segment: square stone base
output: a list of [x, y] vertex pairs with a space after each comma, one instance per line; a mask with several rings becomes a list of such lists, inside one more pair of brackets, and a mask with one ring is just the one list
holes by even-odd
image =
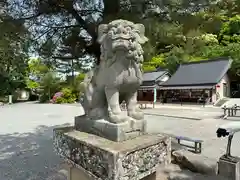
[[123, 123], [118, 124], [110, 123], [110, 122], [103, 119], [96, 120], [92, 120], [88, 119], [84, 114], [83, 116], [79, 116], [75, 117], [75, 129], [84, 132], [97, 135], [117, 142], [123, 141], [137, 137], [146, 133], [146, 121], [144, 120], [136, 120], [132, 119]]
[[[89, 174], [85, 171], [82, 169], [80, 169], [68, 164], [65, 165], [65, 166], [68, 172], [68, 180], [93, 180], [91, 176], [89, 176]], [[141, 179], [142, 180], [157, 180], [157, 177], [156, 172], [153, 172], [153, 173]], [[163, 180], [167, 180], [165, 179], [160, 179]]]
[[122, 142], [116, 142], [91, 134], [75, 130], [74, 127], [63, 127], [54, 129], [54, 145], [55, 151], [74, 167], [84, 172], [84, 176], [87, 175], [90, 179], [107, 180], [139, 180], [149, 176], [150, 175], [155, 173], [157, 168], [161, 164], [169, 164], [171, 159], [171, 144], [170, 137], [167, 137], [160, 134], [147, 134]]
[[240, 180], [240, 158], [238, 157], [226, 157], [226, 155], [222, 155], [224, 156], [220, 157], [218, 164], [218, 168], [219, 174], [220, 175], [229, 179], [230, 180]]

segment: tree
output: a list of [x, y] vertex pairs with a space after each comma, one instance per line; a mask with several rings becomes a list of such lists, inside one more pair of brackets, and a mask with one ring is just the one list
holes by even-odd
[[[174, 25], [172, 22], [179, 22], [183, 24], [188, 21], [188, 26], [180, 26], [180, 28], [186, 28], [195, 21], [192, 14], [201, 10], [213, 2], [208, 0], [196, 0], [177, 1], [173, 0], [169, 1], [159, 0], [103, 0], [33, 0], [24, 1], [12, 0], [7, 3], [7, 12], [17, 21], [25, 21], [25, 25], [29, 28], [33, 36], [33, 41], [38, 48], [38, 52], [43, 56], [46, 56], [52, 63], [61, 60], [72, 59], [82, 61], [86, 61], [96, 59], [99, 61], [100, 53], [100, 48], [97, 42], [97, 28], [100, 23], [106, 23], [113, 19], [122, 18], [136, 22], [143, 22], [147, 28], [153, 29], [152, 23], [158, 24], [163, 22], [167, 25], [168, 22], [171, 29]], [[153, 41], [152, 44], [157, 50], [159, 49], [163, 50], [166, 46], [169, 50], [169, 43], [163, 42], [157, 42], [156, 45]], [[149, 29], [147, 32], [148, 37], [153, 33]], [[173, 36], [169, 34], [168, 37], [174, 40]], [[151, 38], [156, 40], [156, 36], [152, 36]], [[178, 33], [177, 26], [176, 28], [175, 33]], [[178, 39], [181, 40], [181, 33]], [[159, 40], [164, 41], [164, 37]], [[90, 56], [90, 58], [81, 58]], [[160, 28], [158, 25], [156, 28]]]
[[41, 59], [39, 58], [31, 58], [28, 62], [28, 72], [25, 79], [27, 87], [30, 89], [35, 93], [37, 93], [37, 92], [40, 87], [40, 82], [42, 78], [43, 78], [45, 74], [51, 71], [51, 69], [43, 63]]
[[0, 36], [0, 85], [1, 83], [0, 90], [0, 95], [5, 95], [12, 94], [17, 88], [21, 88], [25, 86], [25, 82], [24, 79], [26, 75], [27, 65], [27, 44], [26, 39], [28, 39], [28, 32], [24, 26], [22, 22], [14, 23], [11, 21], [5, 21], [6, 18], [11, 19], [8, 15], [6, 15], [4, 11], [0, 11], [0, 27], [1, 31]]
[[56, 92], [61, 90], [61, 86], [60, 85], [61, 81], [59, 77], [58, 78], [54, 72], [48, 72], [41, 78], [40, 85], [41, 93], [40, 98], [40, 102], [43, 102], [50, 101], [53, 96]]

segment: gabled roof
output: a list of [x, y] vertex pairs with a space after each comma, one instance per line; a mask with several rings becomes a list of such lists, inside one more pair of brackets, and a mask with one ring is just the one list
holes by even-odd
[[164, 87], [169, 86], [167, 87], [176, 86], [185, 86], [210, 85], [214, 85], [218, 83], [223, 77], [231, 66], [232, 61], [230, 58], [226, 57], [222, 57], [216, 59], [206, 60], [181, 64], [175, 73], [169, 80], [162, 84], [160, 84]]
[[154, 71], [152, 72], [147, 72], [143, 74], [143, 82], [146, 81], [155, 81], [164, 75], [168, 73], [167, 71]]

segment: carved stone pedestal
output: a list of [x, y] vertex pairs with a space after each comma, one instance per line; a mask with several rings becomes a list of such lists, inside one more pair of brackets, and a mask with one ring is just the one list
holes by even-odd
[[75, 126], [76, 130], [93, 134], [109, 139], [113, 141], [117, 141], [118, 142], [123, 141], [137, 137], [146, 133], [146, 121], [144, 120], [136, 120], [132, 119], [123, 123], [119, 124], [115, 124], [111, 123], [110, 122], [103, 119], [97, 120], [89, 120], [84, 114], [83, 116], [79, 116], [75, 117]]
[[226, 155], [223, 155], [219, 160], [218, 167], [219, 175], [220, 175], [229, 179], [230, 180], [240, 180], [240, 158], [238, 157], [226, 157]]
[[[68, 180], [92, 180], [92, 178], [89, 174], [85, 172], [85, 170], [77, 168], [71, 165], [67, 164], [66, 163], [66, 168], [68, 171]], [[157, 176], [156, 177], [156, 172], [153, 173], [141, 179], [142, 180], [156, 180]], [[164, 180], [166, 179], [162, 179], [160, 180]]]
[[146, 134], [135, 138], [120, 142], [115, 142], [102, 137], [76, 130], [74, 127], [62, 127], [54, 130], [54, 147], [57, 153], [65, 159], [71, 167], [69, 170], [69, 176], [70, 180], [96, 180], [94, 179], [103, 180], [156, 180], [156, 168], [161, 164], [169, 164], [171, 159], [170, 149], [171, 147], [170, 138], [159, 134]]

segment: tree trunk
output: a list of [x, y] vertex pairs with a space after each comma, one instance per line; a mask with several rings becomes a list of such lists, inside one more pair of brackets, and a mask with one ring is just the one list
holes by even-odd
[[51, 91], [49, 87], [49, 93], [48, 91], [49, 95], [49, 102], [51, 99]]

